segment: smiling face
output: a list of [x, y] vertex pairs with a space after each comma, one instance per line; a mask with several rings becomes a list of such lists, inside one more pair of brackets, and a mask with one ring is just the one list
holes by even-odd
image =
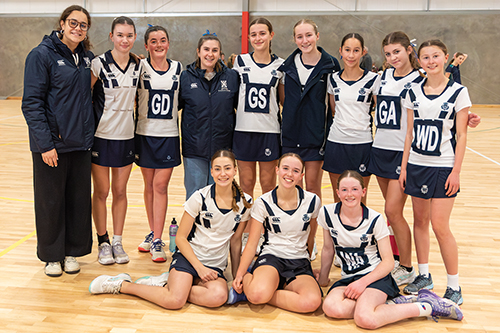
[[464, 61], [465, 60], [465, 56], [461, 55], [459, 57], [458, 55], [455, 59], [455, 63], [456, 61], [457, 65], [461, 65]]
[[145, 48], [149, 53], [151, 58], [156, 58], [161, 59], [166, 58], [167, 53], [169, 48], [169, 42], [166, 33], [161, 30], [157, 30], [159, 31], [154, 31], [150, 33], [148, 39], [147, 44], [145, 44]]
[[316, 45], [319, 38], [319, 32], [317, 33], [312, 25], [307, 23], [303, 23], [296, 26], [294, 30], [294, 40], [298, 48], [304, 53], [310, 53], [315, 52], [317, 48]]
[[343, 206], [350, 207], [356, 207], [361, 205], [361, 199], [365, 196], [366, 192], [366, 188], [363, 188], [359, 180], [355, 178], [349, 176], [340, 180], [339, 185], [337, 190], [337, 194]]
[[281, 159], [278, 166], [276, 168], [276, 172], [279, 186], [283, 186], [285, 188], [292, 188], [297, 185], [301, 185], [301, 182], [304, 175], [303, 170], [304, 167], [301, 161], [297, 158], [293, 156], [288, 156]]
[[134, 26], [127, 24], [116, 24], [114, 28], [113, 32], [110, 33], [110, 38], [114, 45], [114, 50], [123, 53], [128, 53], [132, 48], [134, 44], [135, 40], [137, 36], [135, 32]]
[[237, 169], [232, 159], [228, 157], [218, 157], [213, 160], [211, 170], [211, 174], [215, 182], [219, 186], [228, 186], [232, 185], [232, 183], [237, 172]]
[[444, 67], [448, 59], [448, 55], [444, 53], [444, 52], [440, 47], [436, 46], [427, 46], [419, 49], [419, 61], [421, 65], [423, 70], [429, 75], [443, 73]]
[[358, 39], [354, 38], [347, 39], [339, 50], [341, 56], [345, 67], [354, 68], [359, 67], [359, 63], [361, 58], [365, 52], [364, 53], [363, 47]]
[[249, 29], [249, 40], [251, 44], [255, 51], [265, 51], [269, 52], [270, 43], [274, 35], [274, 31], [270, 33], [267, 25], [263, 24], [253, 24]]
[[218, 40], [208, 40], [204, 41], [200, 48], [197, 51], [197, 55], [200, 60], [200, 68], [209, 71], [213, 71], [215, 66], [217, 62], [220, 58], [220, 45]]
[[390, 44], [383, 47], [385, 57], [387, 62], [393, 67], [397, 69], [407, 68], [405, 67], [411, 66], [410, 61], [410, 55], [412, 51], [411, 45], [407, 48], [409, 49], [405, 49], [403, 45], [399, 44]]
[[[78, 11], [72, 11], [65, 21], [61, 20], [60, 22], [61, 30], [63, 30], [62, 42], [72, 49], [74, 50], [78, 44], [84, 40], [87, 34], [87, 31], [82, 31], [81, 27], [81, 23], [88, 24], [88, 19], [85, 13]], [[75, 22], [76, 20], [77, 24], [75, 28], [70, 27], [70, 22]]]

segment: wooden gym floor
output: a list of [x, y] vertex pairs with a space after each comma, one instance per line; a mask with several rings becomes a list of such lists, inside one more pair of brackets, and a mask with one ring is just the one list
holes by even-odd
[[[320, 309], [313, 314], [303, 315], [287, 312], [271, 306], [255, 306], [244, 303], [213, 309], [188, 304], [178, 311], [169, 311], [136, 297], [125, 295], [89, 295], [88, 285], [97, 275], [127, 272], [135, 279], [145, 275], [156, 275], [168, 269], [169, 263], [153, 263], [148, 254], [139, 253], [136, 248], [148, 231], [142, 195], [142, 177], [139, 169], [134, 166], [128, 187], [129, 203], [123, 244], [131, 259], [130, 263], [123, 265], [102, 266], [97, 261], [97, 246], [94, 242], [93, 254], [80, 258], [81, 273], [53, 278], [45, 276], [43, 263], [36, 258], [36, 239], [34, 227], [31, 156], [29, 150], [26, 125], [21, 113], [19, 100], [0, 100], [0, 332], [148, 332], [155, 331], [190, 332], [297, 332], [360, 331], [351, 320], [334, 320], [326, 318]], [[452, 227], [458, 243], [460, 259], [460, 279], [465, 301], [462, 307], [465, 317], [464, 321], [440, 320], [438, 324], [425, 318], [407, 320], [381, 328], [380, 332], [500, 332], [500, 188], [495, 180], [500, 172], [500, 107], [475, 106], [472, 110], [482, 116], [482, 122], [478, 128], [469, 131], [467, 150], [461, 176], [462, 189], [456, 200], [451, 219]], [[169, 189], [169, 206], [167, 214], [167, 225], [173, 216], [180, 219], [184, 200], [183, 169], [179, 166], [174, 172]], [[442, 296], [446, 286], [446, 276], [437, 244], [431, 232], [431, 247], [430, 266], [435, 285], [434, 291]], [[383, 211], [383, 200], [374, 177], [369, 186], [368, 205], [378, 211]], [[325, 205], [334, 201], [327, 174], [323, 178], [323, 195]], [[409, 199], [404, 213], [411, 224], [412, 220], [411, 205]], [[335, 280], [340, 276], [339, 269], [332, 267], [331, 278]], [[319, 250], [322, 245], [321, 230], [317, 236]], [[313, 263], [313, 268], [320, 268], [319, 256]]]

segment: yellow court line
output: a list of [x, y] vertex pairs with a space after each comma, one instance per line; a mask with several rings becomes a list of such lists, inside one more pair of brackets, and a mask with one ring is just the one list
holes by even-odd
[[331, 184], [321, 187], [321, 189], [325, 189], [326, 188], [331, 187]]
[[32, 237], [36, 234], [36, 231], [34, 231], [32, 232], [15, 243], [4, 250], [0, 252], [0, 257], [1, 257], [17, 247]]
[[23, 202], [27, 202], [32, 203], [35, 201], [31, 200], [23, 199], [10, 198], [4, 197], [0, 197], [0, 200], [16, 201]]
[[0, 146], [4, 146], [18, 144], [22, 144], [30, 142], [27, 140], [23, 141], [15, 142], [0, 144]]

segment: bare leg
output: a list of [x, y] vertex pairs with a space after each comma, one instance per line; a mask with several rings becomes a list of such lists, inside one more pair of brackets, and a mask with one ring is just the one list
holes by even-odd
[[101, 236], [105, 234], [107, 229], [106, 221], [107, 219], [107, 210], [106, 203], [109, 192], [110, 187], [110, 183], [109, 168], [101, 166], [96, 164], [92, 164], [93, 195], [92, 198], [92, 213], [97, 234]]
[[417, 317], [419, 313], [418, 305], [409, 303], [410, 304], [385, 304], [387, 297], [385, 293], [377, 289], [371, 288], [367, 288], [360, 296], [357, 300], [354, 313], [354, 320], [357, 326], [367, 329], [375, 329], [383, 326], [392, 323], [408, 318]]
[[114, 228], [113, 235], [121, 236], [123, 233], [128, 201], [127, 200], [127, 184], [130, 174], [132, 168], [132, 164], [126, 166], [118, 168], [111, 168], [112, 181], [111, 185], [111, 189], [113, 197], [112, 205], [113, 227]]
[[243, 278], [243, 290], [249, 301], [253, 304], [265, 304], [269, 302], [273, 296], [279, 285], [279, 275], [277, 270], [271, 266], [260, 266], [254, 270], [253, 274], [246, 274]]
[[334, 196], [334, 201], [336, 202], [340, 202], [340, 200], [337, 194], [337, 184], [340, 174], [331, 173], [329, 172], [330, 181]]
[[314, 278], [308, 275], [300, 275], [282, 290], [276, 290], [273, 296], [268, 303], [278, 307], [290, 311], [300, 313], [308, 313], [316, 311], [321, 306], [321, 292], [317, 283]]
[[254, 189], [256, 181], [256, 162], [246, 161], [242, 161], [238, 160], [239, 182], [241, 187], [244, 192], [248, 194], [253, 198]]
[[399, 253], [400, 264], [407, 267], [411, 267], [412, 264], [411, 259], [411, 231], [409, 226], [403, 215], [403, 212], [407, 196], [400, 187], [398, 180], [392, 179], [388, 181], [387, 193], [385, 205], [385, 212], [388, 220], [393, 230]]
[[266, 193], [274, 189], [276, 185], [276, 170], [277, 160], [266, 162], [259, 162], [259, 176], [261, 188], [262, 190], [262, 194]]
[[328, 293], [323, 303], [323, 310], [326, 316], [334, 318], [345, 319], [350, 319], [354, 318], [354, 312], [356, 304], [356, 301], [350, 299], [345, 297], [344, 292], [347, 287], [336, 287]]
[[412, 197], [413, 212], [414, 218], [414, 239], [416, 250], [417, 256], [417, 260], [419, 264], [427, 264], [429, 259], [430, 243], [429, 229], [431, 204], [431, 200], [423, 199], [415, 197]]
[[320, 199], [322, 198], [321, 193], [321, 186], [323, 171], [322, 169], [323, 161], [305, 161], [305, 189], [310, 192], [315, 193]]
[[147, 216], [148, 220], [149, 230], [154, 231], [154, 221], [153, 206], [154, 194], [153, 189], [154, 169], [141, 167], [141, 172], [143, 176], [144, 184], [144, 192], [143, 194], [146, 211]]
[[431, 222], [434, 233], [438, 241], [440, 247], [440, 251], [448, 274], [453, 275], [458, 274], [458, 249], [456, 241], [450, 229], [449, 220], [452, 209], [454, 204], [455, 198], [440, 198], [431, 200]]
[[193, 277], [190, 273], [182, 272], [172, 269], [170, 272], [168, 279], [168, 283], [163, 287], [142, 285], [140, 284], [131, 283], [124, 281], [122, 284], [120, 292], [126, 294], [134, 295], [149, 301], [165, 308], [173, 310], [182, 308], [187, 301], [192, 288]]
[[207, 282], [202, 282], [201, 280], [196, 284], [192, 286], [188, 299], [189, 302], [198, 305], [208, 307], [217, 307], [221, 306], [225, 304], [228, 298], [228, 289], [226, 280], [222, 278], [217, 278], [219, 279]]
[[168, 185], [174, 168], [169, 168], [167, 169], [156, 169], [154, 173], [153, 189], [154, 191], [153, 209], [154, 221], [154, 228], [152, 229], [154, 232], [154, 239], [159, 238], [161, 239], [163, 233], [168, 204]]

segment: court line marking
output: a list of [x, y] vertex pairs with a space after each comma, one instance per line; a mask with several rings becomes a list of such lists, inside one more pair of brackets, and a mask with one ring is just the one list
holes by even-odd
[[16, 248], [23, 243], [32, 237], [36, 234], [36, 231], [31, 232], [31, 233], [19, 240], [15, 243], [4, 250], [0, 252], [0, 258], [12, 250]]
[[22, 114], [20, 115], [12, 116], [4, 118], [1, 118], [0, 121], [2, 121], [14, 118], [22, 117], [23, 116]]
[[469, 147], [466, 147], [467, 149], [484, 158], [500, 166], [500, 163], [484, 155]]
[[18, 144], [22, 144], [30, 142], [27, 140], [24, 141], [12, 142], [8, 143], [0, 144], [0, 146], [4, 146]]

